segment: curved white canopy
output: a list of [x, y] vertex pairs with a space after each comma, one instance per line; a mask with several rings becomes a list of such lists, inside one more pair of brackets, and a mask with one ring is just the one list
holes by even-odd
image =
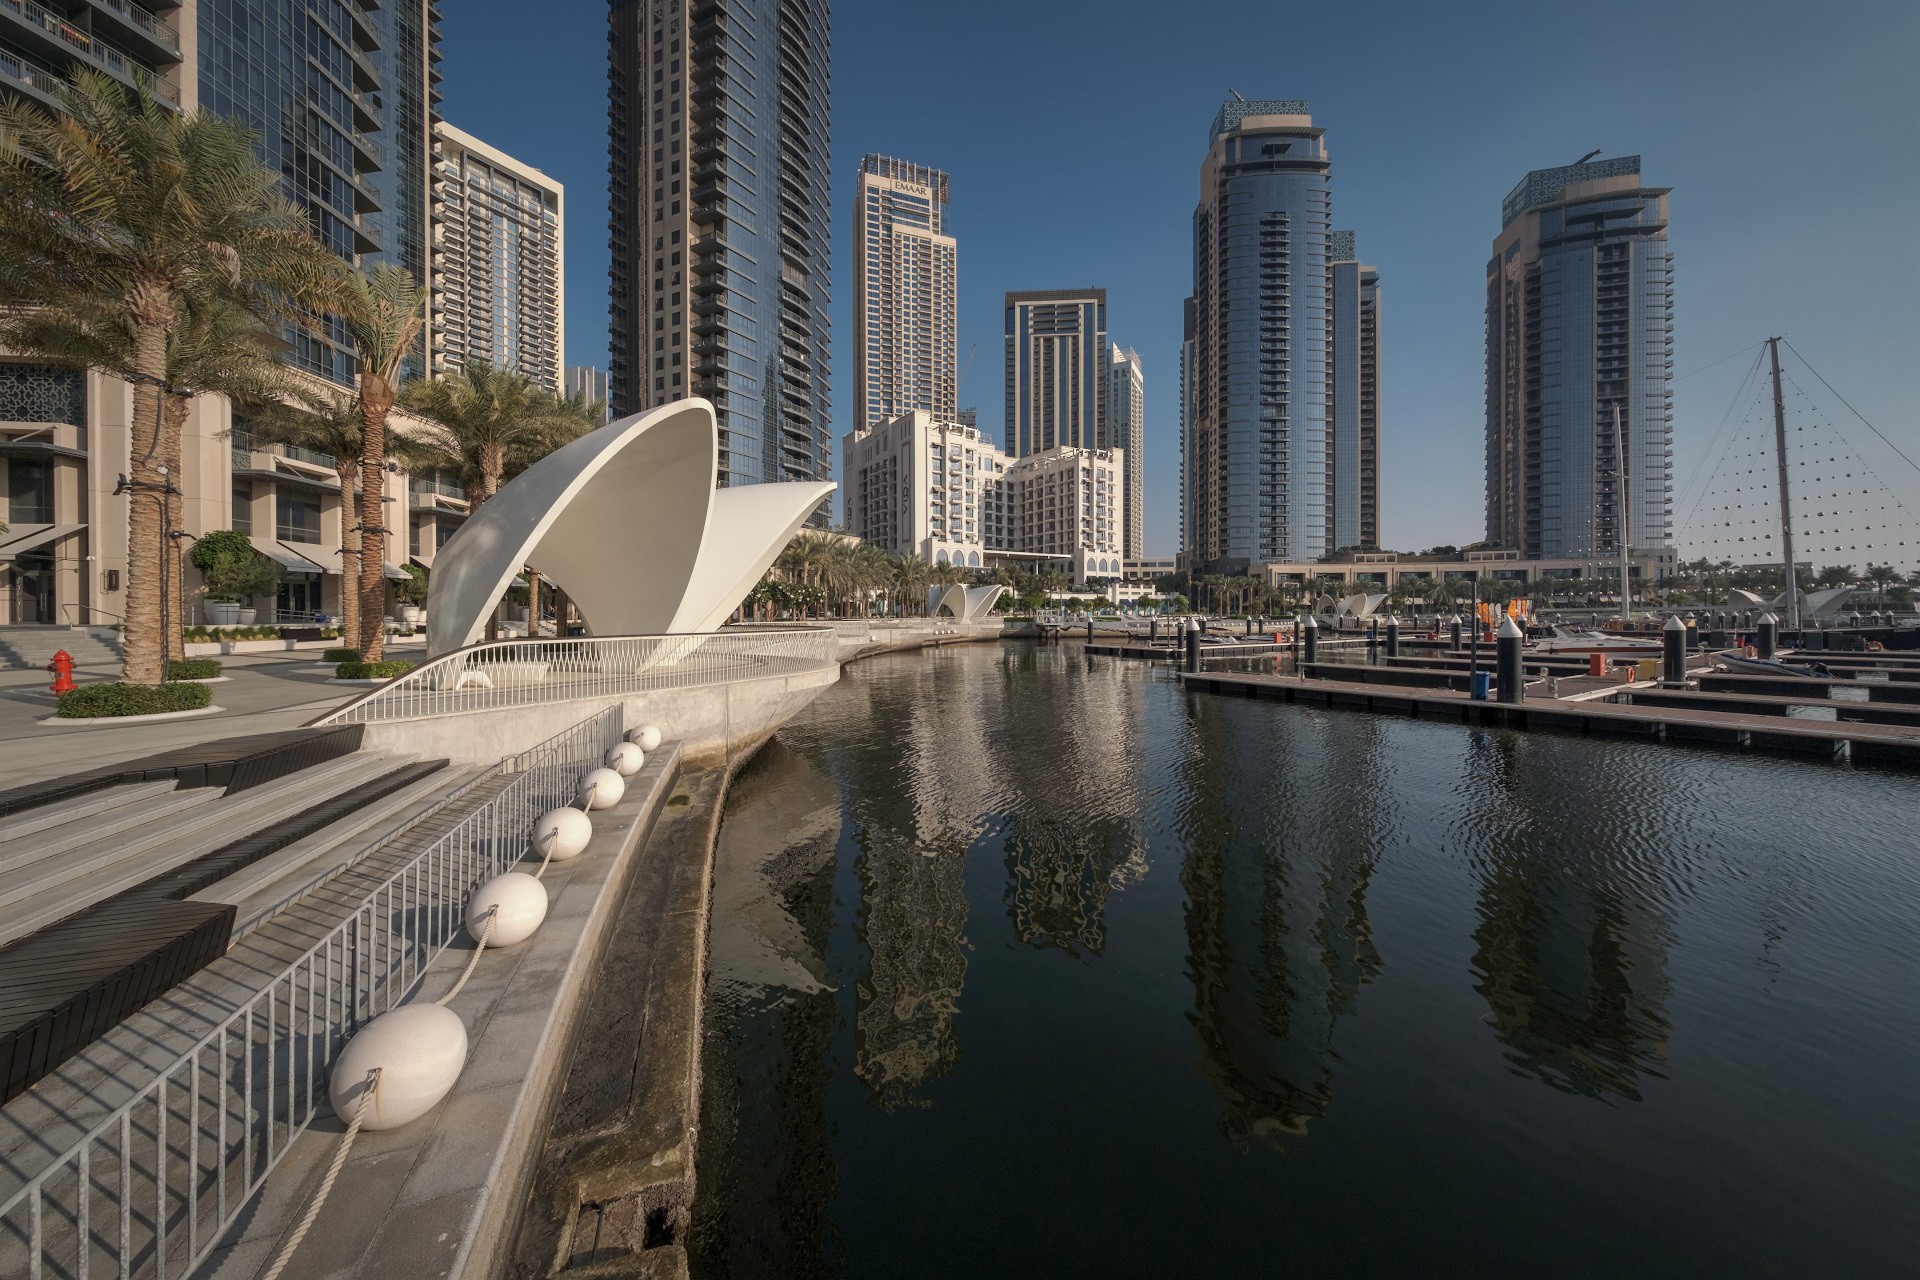
[[712, 405], [696, 397], [611, 423], [555, 451], [500, 488], [435, 557], [428, 604], [430, 657], [471, 644], [481, 635], [494, 604], [525, 565], [565, 590], [595, 635], [638, 635], [711, 631], [721, 625], [834, 485], [828, 482], [769, 483], [716, 490], [719, 436]]

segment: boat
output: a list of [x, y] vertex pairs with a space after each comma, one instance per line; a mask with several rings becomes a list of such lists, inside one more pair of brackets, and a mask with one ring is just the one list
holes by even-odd
[[1611, 657], [1659, 657], [1663, 650], [1658, 633], [1645, 637], [1635, 637], [1590, 630], [1579, 630], [1554, 624], [1546, 627], [1542, 635], [1533, 641], [1531, 648], [1535, 653], [1582, 656], [1598, 653]]
[[1731, 673], [1745, 675], [1780, 676], [1799, 678], [1830, 679], [1832, 674], [1824, 665], [1817, 663], [1793, 664], [1781, 660], [1751, 657], [1741, 650], [1729, 650], [1716, 653], [1715, 660], [1722, 668]]

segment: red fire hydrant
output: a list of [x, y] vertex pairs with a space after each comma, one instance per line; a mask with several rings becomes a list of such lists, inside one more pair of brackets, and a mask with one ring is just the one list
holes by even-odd
[[73, 691], [78, 687], [72, 679], [73, 657], [63, 649], [54, 655], [47, 668], [55, 677], [50, 691], [56, 695], [61, 695]]

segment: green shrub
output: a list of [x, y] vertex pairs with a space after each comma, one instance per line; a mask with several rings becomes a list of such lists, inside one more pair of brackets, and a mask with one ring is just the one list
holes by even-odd
[[213, 679], [219, 677], [222, 671], [222, 665], [217, 659], [202, 657], [174, 661], [169, 664], [167, 679], [173, 681]]
[[353, 647], [333, 647], [324, 650], [322, 656], [323, 661], [331, 663], [359, 663], [363, 657], [361, 649]]
[[204, 684], [174, 683], [155, 686], [121, 683], [102, 683], [83, 686], [59, 697], [56, 715], [62, 718], [88, 718], [142, 715], [206, 708], [212, 703], [212, 691]]
[[395, 659], [371, 663], [363, 662], [341, 662], [336, 669], [336, 678], [344, 680], [386, 679], [409, 673], [415, 665], [410, 662]]

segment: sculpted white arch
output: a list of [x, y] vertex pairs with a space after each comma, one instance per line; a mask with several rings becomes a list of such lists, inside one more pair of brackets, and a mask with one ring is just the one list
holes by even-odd
[[827, 482], [770, 483], [717, 490], [718, 431], [711, 403], [695, 397], [620, 420], [560, 448], [502, 487], [438, 554], [430, 581], [428, 650], [431, 657], [471, 644], [481, 635], [495, 602], [527, 564], [566, 591], [595, 635], [637, 635], [712, 631], [723, 623], [834, 484]]
[[933, 617], [950, 617], [971, 622], [986, 618], [997, 600], [1010, 589], [1003, 584], [969, 587], [956, 584], [944, 587], [936, 585], [929, 590], [927, 613]]

